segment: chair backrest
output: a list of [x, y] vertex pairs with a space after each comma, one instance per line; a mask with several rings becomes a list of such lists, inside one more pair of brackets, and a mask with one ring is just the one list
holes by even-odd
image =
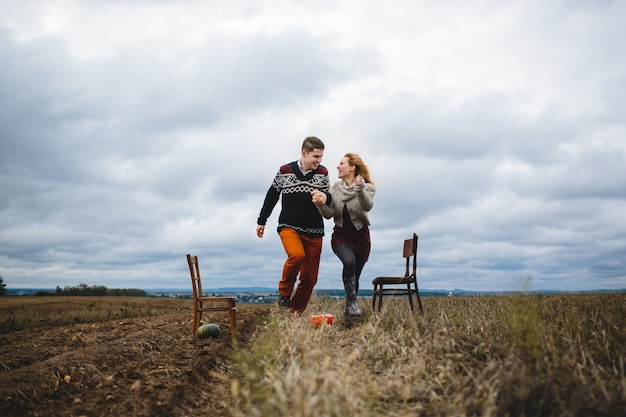
[[194, 300], [202, 296], [202, 288], [200, 272], [198, 258], [197, 256], [192, 256], [189, 254], [187, 254], [187, 259], [189, 267], [192, 284], [193, 294]]
[[[406, 260], [406, 264], [405, 277], [416, 277], [416, 257], [418, 241], [418, 236], [413, 232], [413, 239], [406, 239], [404, 242], [403, 252], [403, 256]], [[410, 264], [412, 260], [412, 272], [410, 272]]]

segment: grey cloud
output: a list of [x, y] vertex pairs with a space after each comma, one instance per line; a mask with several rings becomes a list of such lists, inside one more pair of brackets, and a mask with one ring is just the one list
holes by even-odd
[[[34, 8], [24, 15], [7, 9], [0, 16], [0, 228], [0, 274], [11, 287], [102, 284], [111, 287], [187, 287], [185, 252], [200, 254], [206, 275], [220, 285], [276, 285], [285, 253], [274, 230], [279, 207], [270, 219], [271, 232], [262, 241], [254, 236], [254, 225], [266, 191], [279, 165], [297, 158], [302, 137], [315, 133], [327, 142], [325, 163], [331, 172], [344, 151], [359, 151], [370, 165], [379, 189], [371, 216], [373, 248], [362, 279], [403, 268], [398, 244], [415, 230], [420, 236], [420, 270], [422, 288], [523, 289], [531, 276], [530, 289], [625, 288], [625, 184], [623, 56], [615, 53], [624, 30], [614, 24], [623, 6], [615, 2], [598, 6], [538, 7], [535, 15], [523, 5], [503, 5], [489, 11], [465, 7], [404, 5], [381, 15], [364, 6], [352, 15], [354, 27], [335, 27], [324, 10], [309, 5], [317, 18], [314, 23], [290, 21], [286, 10], [279, 20], [264, 7], [219, 9], [220, 28], [197, 26], [192, 43], [170, 32], [150, 31], [149, 23], [163, 19], [157, 10], [149, 22], [123, 23], [151, 35], [142, 38], [130, 29], [124, 42], [106, 42], [107, 19], [122, 11], [142, 15], [143, 5], [89, 3], [105, 16], [94, 24], [105, 52], [82, 56], [76, 33], [93, 34], [83, 28], [49, 33], [32, 23], [42, 18]], [[340, 266], [326, 237], [318, 286], [340, 288]], [[189, 7], [165, 2], [176, 19], [193, 19]], [[251, 23], [247, 31], [223, 31], [230, 19], [237, 25]], [[446, 15], [457, 33], [432, 24]], [[494, 39], [484, 28], [497, 28], [501, 36]], [[346, 13], [345, 5], [336, 5], [332, 15]], [[241, 259], [249, 259], [250, 268], [238, 268]], [[419, 29], [407, 16], [420, 16]], [[268, 26], [254, 26], [266, 16]]]

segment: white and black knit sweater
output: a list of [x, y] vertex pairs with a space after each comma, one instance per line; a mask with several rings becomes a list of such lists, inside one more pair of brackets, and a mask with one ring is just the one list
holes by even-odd
[[328, 170], [320, 164], [316, 170], [303, 174], [299, 168], [297, 161], [281, 166], [267, 193], [257, 221], [258, 225], [265, 225], [282, 193], [282, 207], [278, 222], [278, 232], [284, 228], [291, 228], [304, 235], [311, 236], [324, 236], [324, 221], [317, 208], [312, 202], [312, 190], [318, 190], [326, 193], [330, 204], [331, 197], [328, 191], [330, 185]]

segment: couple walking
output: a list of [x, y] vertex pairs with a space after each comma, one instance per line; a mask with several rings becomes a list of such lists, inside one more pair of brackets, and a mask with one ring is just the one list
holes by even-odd
[[[331, 239], [331, 247], [343, 264], [342, 276], [346, 295], [345, 316], [361, 316], [357, 300], [359, 278], [370, 253], [370, 241], [368, 212], [372, 209], [376, 188], [371, 178], [367, 167], [358, 154], [347, 153], [337, 166], [339, 180], [330, 185], [328, 170], [321, 163], [324, 152], [324, 144], [318, 137], [307, 137], [302, 144], [301, 155], [298, 160], [281, 166], [267, 193], [257, 221], [256, 233], [259, 238], [263, 237], [267, 220], [282, 194], [282, 202], [277, 229], [287, 256], [278, 286], [280, 305], [300, 314], [306, 308], [317, 280], [324, 233], [324, 226], [322, 216], [328, 219], [333, 217], [335, 225]], [[293, 291], [299, 273], [299, 283]]]

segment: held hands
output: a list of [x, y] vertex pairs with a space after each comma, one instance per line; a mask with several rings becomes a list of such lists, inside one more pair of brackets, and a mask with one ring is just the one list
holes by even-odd
[[357, 188], [361, 188], [365, 182], [364, 178], [362, 176], [358, 175], [355, 179], [355, 187]]
[[312, 201], [315, 205], [320, 206], [326, 204], [327, 198], [326, 194], [318, 190], [313, 190], [311, 193], [312, 197]]

